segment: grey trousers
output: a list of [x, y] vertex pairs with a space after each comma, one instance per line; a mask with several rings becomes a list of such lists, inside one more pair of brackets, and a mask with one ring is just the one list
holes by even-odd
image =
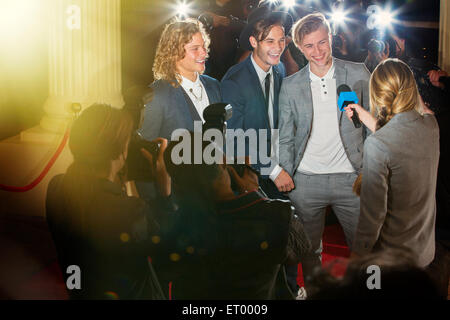
[[309, 256], [304, 258], [302, 263], [305, 285], [307, 288], [316, 267], [321, 268], [322, 238], [325, 222], [325, 214], [327, 205], [331, 207], [344, 231], [347, 243], [351, 249], [356, 231], [360, 210], [360, 204], [359, 197], [352, 192], [352, 186], [357, 176], [357, 173], [316, 174], [310, 175], [296, 172], [294, 176], [295, 189], [289, 193], [289, 197], [295, 208], [297, 214], [300, 218], [303, 224], [306, 233], [311, 241], [313, 253]]

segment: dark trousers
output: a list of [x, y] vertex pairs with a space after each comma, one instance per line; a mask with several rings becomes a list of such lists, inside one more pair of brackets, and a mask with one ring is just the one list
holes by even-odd
[[[269, 199], [273, 199], [290, 200], [286, 195], [279, 191], [273, 181], [268, 178], [259, 175], [259, 183], [260, 187]], [[288, 266], [289, 265], [284, 265], [286, 276], [287, 281], [289, 288], [296, 297], [296, 295], [299, 287], [297, 283], [298, 265], [294, 265]]]

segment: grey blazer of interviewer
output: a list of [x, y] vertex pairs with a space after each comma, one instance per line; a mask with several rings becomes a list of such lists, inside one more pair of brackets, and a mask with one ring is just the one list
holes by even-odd
[[361, 211], [353, 251], [361, 255], [369, 252], [393, 248], [409, 252], [419, 267], [425, 267], [431, 263], [434, 258], [435, 249], [436, 187], [437, 173], [439, 158], [439, 129], [435, 117], [431, 115], [421, 115], [414, 110], [397, 114], [385, 125], [369, 137], [365, 142], [364, 151], [363, 175], [361, 190]]
[[[312, 129], [313, 111], [309, 64], [298, 72], [284, 79], [283, 80], [279, 97], [279, 126], [280, 130], [279, 135], [280, 142], [279, 147], [280, 166], [292, 176], [293, 176], [303, 156]], [[360, 103], [365, 109], [369, 110], [369, 96], [368, 83], [370, 78], [370, 74], [364, 64], [349, 62], [334, 58], [335, 70], [336, 88], [343, 84], [348, 85], [357, 95]], [[363, 125], [359, 128], [355, 128], [352, 122], [338, 109], [338, 116], [336, 120], [339, 124], [339, 132], [348, 158], [356, 173], [360, 172], [362, 164], [363, 148], [364, 141], [368, 133], [368, 129]]]

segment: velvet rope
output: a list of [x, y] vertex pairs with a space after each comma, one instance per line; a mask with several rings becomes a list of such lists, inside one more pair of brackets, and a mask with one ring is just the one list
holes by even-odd
[[70, 130], [68, 129], [67, 129], [63, 138], [58, 148], [39, 176], [33, 181], [29, 184], [23, 187], [11, 186], [0, 184], [0, 190], [2, 190], [10, 192], [24, 192], [28, 191], [32, 189], [41, 182], [46, 175], [54, 164], [64, 148], [67, 142], [69, 135]]

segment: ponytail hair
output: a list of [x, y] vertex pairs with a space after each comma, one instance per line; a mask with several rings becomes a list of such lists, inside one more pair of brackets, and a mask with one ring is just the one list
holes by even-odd
[[375, 69], [372, 74], [369, 85], [370, 89], [370, 96], [371, 112], [377, 119], [377, 130], [382, 127], [392, 119], [396, 114], [412, 110], [422, 113], [419, 101], [419, 94], [413, 74], [410, 68], [403, 62], [397, 59], [387, 59], [379, 64]]

